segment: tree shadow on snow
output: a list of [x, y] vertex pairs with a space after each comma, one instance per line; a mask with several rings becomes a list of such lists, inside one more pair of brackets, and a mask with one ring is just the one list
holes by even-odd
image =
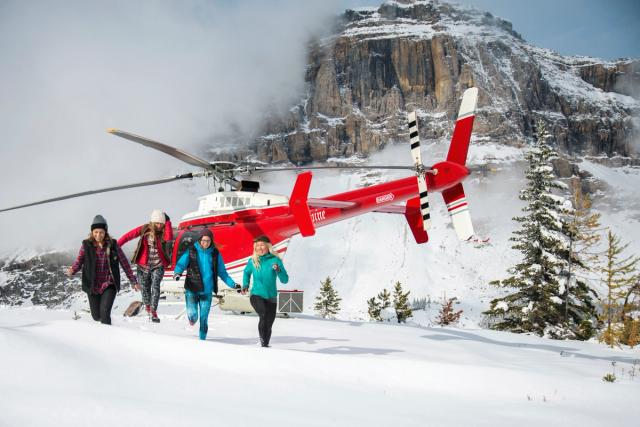
[[468, 340], [507, 347], [527, 349], [542, 350], [557, 353], [563, 357], [574, 357], [591, 360], [601, 360], [613, 362], [629, 363], [632, 364], [637, 358], [617, 356], [598, 356], [581, 353], [579, 349], [567, 346], [546, 344], [540, 344], [518, 343], [502, 341], [497, 340], [481, 336], [468, 332], [453, 330], [442, 329], [433, 335], [423, 336], [421, 337], [438, 341], [461, 340]]

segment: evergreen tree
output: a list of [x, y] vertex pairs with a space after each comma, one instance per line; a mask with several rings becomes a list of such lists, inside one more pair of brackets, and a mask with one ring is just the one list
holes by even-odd
[[[633, 328], [634, 324], [628, 322], [628, 314], [633, 308], [629, 306], [627, 295], [635, 287], [638, 280], [637, 267], [640, 260], [637, 256], [629, 256], [621, 259], [623, 253], [629, 244], [621, 244], [621, 239], [609, 230], [607, 236], [607, 246], [604, 263], [600, 270], [603, 274], [603, 282], [606, 288], [606, 296], [601, 300], [602, 306], [602, 313], [601, 320], [605, 325], [599, 339], [611, 347], [624, 343], [625, 335], [625, 319], [629, 327]], [[629, 341], [629, 335], [625, 339]], [[627, 304], [623, 303], [626, 299]]]
[[368, 300], [367, 299], [368, 309], [368, 313], [370, 317], [371, 320], [378, 321], [382, 321], [381, 314], [381, 307], [380, 303], [376, 297], [373, 297]]
[[453, 306], [457, 299], [458, 298], [454, 297], [447, 299], [445, 295], [442, 302], [440, 311], [439, 316], [436, 321], [437, 325], [445, 326], [457, 323], [463, 312], [463, 310], [454, 311]]
[[408, 296], [410, 291], [403, 293], [401, 282], [397, 281], [394, 287], [393, 298], [393, 305], [398, 323], [405, 323], [408, 318], [412, 317], [412, 310], [409, 304]]
[[381, 293], [379, 293], [377, 297], [379, 301], [381, 310], [383, 310], [388, 309], [391, 305], [391, 295], [389, 291], [385, 288]]
[[546, 141], [549, 137], [542, 122], [538, 122], [535, 142], [526, 155], [529, 166], [526, 172], [527, 185], [520, 195], [520, 199], [529, 203], [523, 208], [524, 216], [514, 218], [522, 227], [514, 232], [514, 248], [522, 253], [523, 260], [508, 270], [511, 276], [504, 280], [491, 283], [514, 292], [491, 301], [490, 309], [484, 312], [495, 321], [492, 328], [517, 332], [533, 332], [541, 336], [545, 335], [555, 338], [577, 337], [577, 331], [584, 327], [583, 322], [589, 316], [584, 313], [594, 309], [590, 297], [591, 290], [584, 283], [572, 288], [572, 294], [567, 296], [567, 273], [572, 265], [586, 267], [583, 261], [577, 258], [570, 248], [571, 239], [567, 235], [567, 223], [572, 210], [565, 198], [555, 195], [552, 191], [564, 188], [554, 177], [551, 162], [557, 155]]
[[424, 297], [423, 298], [419, 298], [415, 299], [411, 302], [411, 307], [413, 311], [424, 310], [426, 310], [427, 304], [427, 299], [428, 298]]
[[367, 302], [368, 306], [368, 313], [371, 319], [371, 320], [380, 321], [384, 320], [382, 315], [383, 310], [388, 309], [391, 305], [391, 295], [386, 288], [375, 297], [370, 298]]
[[316, 302], [314, 308], [315, 312], [324, 318], [330, 318], [334, 319], [336, 314], [340, 311], [340, 306], [341, 298], [339, 297], [337, 292], [333, 287], [331, 279], [328, 276], [321, 284], [320, 292], [315, 300]]

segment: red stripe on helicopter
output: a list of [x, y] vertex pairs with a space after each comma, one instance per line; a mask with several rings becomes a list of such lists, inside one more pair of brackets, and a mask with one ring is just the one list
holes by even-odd
[[449, 212], [462, 208], [468, 205], [465, 197], [454, 202], [448, 204], [447, 207]]

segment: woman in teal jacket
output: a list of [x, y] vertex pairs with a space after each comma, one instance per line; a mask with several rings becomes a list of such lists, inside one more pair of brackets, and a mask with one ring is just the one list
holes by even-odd
[[253, 282], [250, 293], [250, 303], [259, 316], [258, 330], [262, 347], [269, 347], [270, 338], [277, 308], [277, 295], [276, 278], [285, 285], [289, 279], [281, 259], [273, 249], [268, 236], [259, 236], [254, 241], [254, 250], [253, 255], [244, 269], [243, 289], [248, 289], [251, 277], [253, 277]]
[[181, 255], [174, 270], [174, 279], [177, 281], [184, 270], [188, 268], [185, 283], [185, 299], [187, 315], [190, 325], [194, 325], [198, 318], [198, 308], [200, 325], [199, 335], [201, 340], [205, 340], [208, 330], [208, 317], [210, 312], [213, 293], [217, 295], [218, 287], [218, 276], [230, 287], [240, 290], [240, 285], [236, 284], [227, 272], [222, 257], [213, 242], [213, 233], [208, 229], [204, 229], [201, 233], [198, 241]]

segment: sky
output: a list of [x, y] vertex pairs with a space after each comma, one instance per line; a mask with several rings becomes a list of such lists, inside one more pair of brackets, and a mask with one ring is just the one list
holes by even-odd
[[[65, 194], [170, 176], [193, 170], [189, 166], [167, 156], [110, 135], [105, 130], [113, 127], [140, 134], [201, 155], [203, 147], [250, 139], [265, 110], [276, 113], [288, 110], [304, 89], [307, 38], [329, 29], [327, 18], [347, 7], [380, 4], [374, 1], [349, 0], [313, 1], [278, 0], [267, 2], [248, 0], [239, 2], [196, 0], [179, 3], [167, 0], [130, 2], [124, 0], [102, 1], [0, 0], [0, 146], [2, 154], [0, 206], [6, 207]], [[116, 236], [146, 221], [152, 209], [163, 209], [175, 218], [197, 207], [197, 195], [208, 192], [207, 183], [195, 181], [89, 197], [0, 214], [0, 253], [20, 247], [41, 248], [75, 245], [84, 237], [95, 213], [105, 215]], [[639, 29], [624, 24], [637, 15], [637, 5], [621, 3], [607, 12], [594, 1], [536, 2], [535, 8], [523, 2], [473, 1], [475, 5], [514, 22], [514, 28], [536, 44], [569, 53], [611, 57], [637, 55], [637, 45], [620, 51]], [[585, 35], [606, 39], [627, 28], [626, 36], [611, 45], [611, 56], [579, 47], [599, 45]], [[571, 4], [584, 4], [570, 19], [558, 19], [556, 9], [567, 15]], [[568, 47], [552, 45], [553, 39], [575, 44]], [[600, 26], [588, 26], [601, 17], [605, 17]], [[546, 22], [544, 29], [536, 23]]]
[[[190, 171], [194, 168], [170, 157], [108, 134], [105, 129], [118, 127], [201, 155], [202, 147], [225, 143], [229, 135], [241, 140], [249, 139], [264, 111], [287, 111], [303, 91], [307, 41], [311, 34], [327, 27], [323, 19], [335, 12], [336, 2], [257, 1], [233, 2], [194, 1], [179, 3], [167, 0], [131, 2], [127, 0], [101, 1], [68, 0], [64, 2], [0, 0], [0, 128], [3, 165], [0, 169], [0, 206], [8, 207], [65, 194], [160, 178]], [[106, 218], [115, 236], [147, 221], [153, 208], [165, 210], [175, 218], [197, 207], [196, 196], [208, 192], [207, 183], [196, 181], [87, 197], [0, 214], [0, 251], [20, 247], [61, 247], [85, 238], [94, 215], [100, 213]]]
[[[549, 48], [565, 55], [582, 55], [611, 60], [623, 57], [640, 58], [640, 0], [538, 0], [534, 1], [516, 0], [452, 0], [451, 3], [463, 4], [491, 13], [496, 16], [511, 22], [514, 30], [521, 34], [527, 41], [539, 47]], [[346, 0], [342, 3], [347, 7], [362, 7], [378, 4], [371, 0]]]
[[583, 55], [612, 60], [617, 58], [626, 57], [640, 58], [640, 2], [636, 0], [541, 0], [532, 1], [516, 0], [457, 0], [454, 2], [471, 6], [490, 12], [494, 15], [512, 22], [514, 30], [521, 34], [525, 39], [535, 45], [552, 49], [564, 55]]

